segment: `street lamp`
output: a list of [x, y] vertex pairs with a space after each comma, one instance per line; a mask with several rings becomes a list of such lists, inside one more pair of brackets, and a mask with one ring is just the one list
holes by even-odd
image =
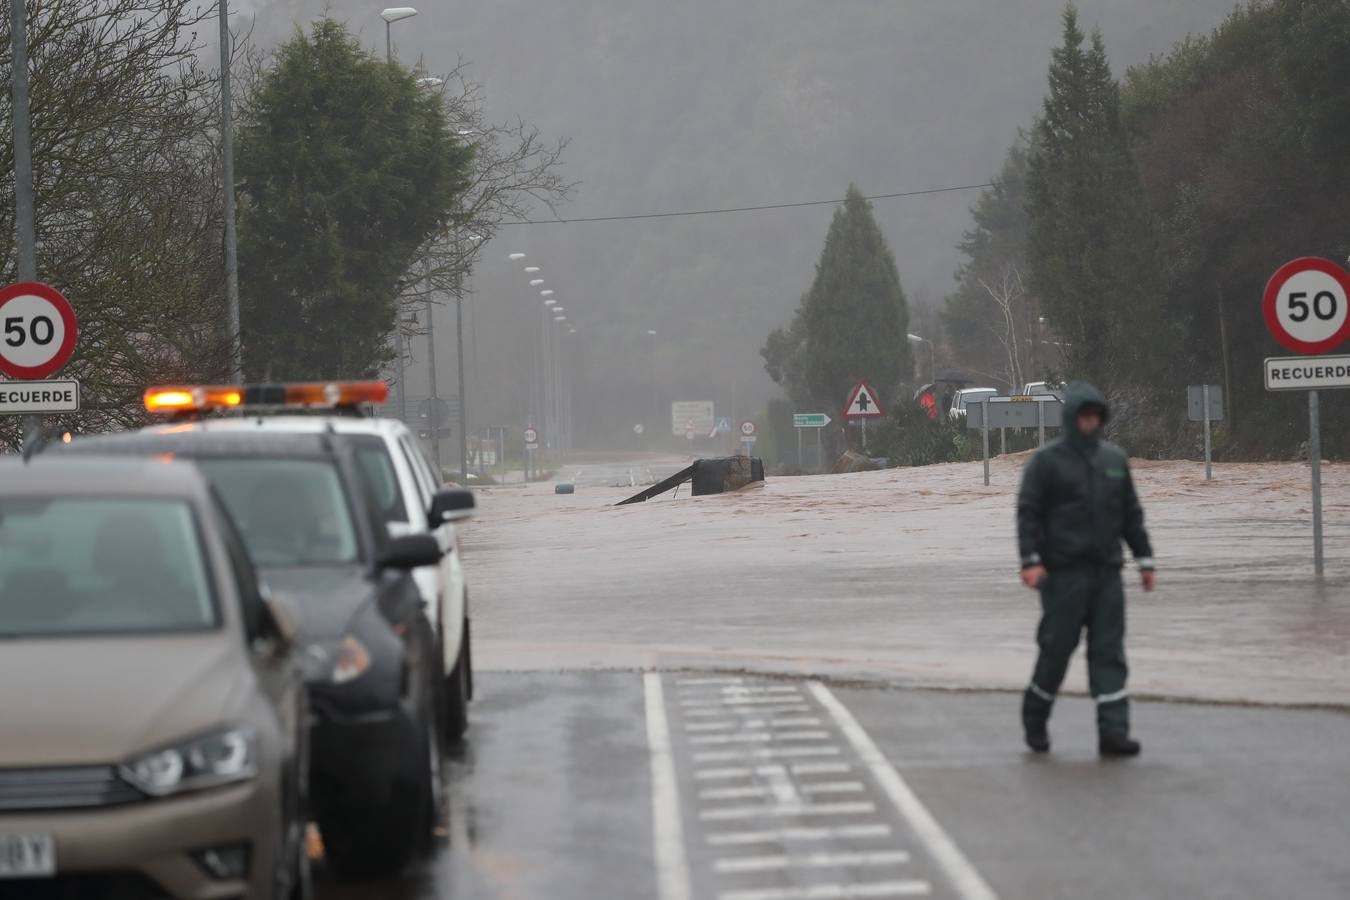
[[391, 29], [392, 23], [418, 15], [414, 7], [392, 7], [383, 9], [379, 15], [386, 21], [386, 38], [387, 62], [392, 64], [393, 60]]
[[916, 344], [927, 343], [930, 349], [930, 383], [935, 383], [935, 348], [933, 342], [916, 334], [909, 333], [907, 336], [907, 341], [912, 344]]

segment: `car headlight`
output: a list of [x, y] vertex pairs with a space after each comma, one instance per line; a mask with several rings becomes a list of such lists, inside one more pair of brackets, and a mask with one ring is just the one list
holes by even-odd
[[371, 667], [371, 655], [365, 646], [355, 637], [348, 635], [339, 643], [334, 652], [331, 680], [334, 684], [344, 684], [354, 680], [366, 672]]
[[127, 781], [147, 794], [158, 797], [246, 780], [257, 774], [257, 737], [250, 728], [231, 728], [188, 740], [136, 757], [120, 767], [121, 774]]

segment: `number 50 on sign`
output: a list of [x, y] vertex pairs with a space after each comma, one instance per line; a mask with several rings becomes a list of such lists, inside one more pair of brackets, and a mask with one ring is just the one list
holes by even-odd
[[12, 378], [24, 380], [43, 379], [59, 370], [70, 358], [76, 342], [78, 329], [75, 313], [66, 298], [50, 286], [35, 282], [20, 282], [0, 290], [0, 371]]
[[1268, 328], [1277, 341], [1289, 350], [1304, 354], [1320, 354], [1335, 348], [1350, 337], [1350, 275], [1337, 263], [1322, 258], [1306, 257], [1291, 261], [1279, 269], [1269, 281], [1263, 299], [1263, 311]]

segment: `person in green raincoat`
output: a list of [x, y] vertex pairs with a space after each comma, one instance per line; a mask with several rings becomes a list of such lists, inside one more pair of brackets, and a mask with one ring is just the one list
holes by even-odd
[[1153, 591], [1155, 577], [1151, 546], [1125, 452], [1100, 437], [1110, 412], [1103, 394], [1087, 383], [1069, 384], [1063, 399], [1063, 428], [1061, 437], [1042, 448], [1025, 466], [1017, 503], [1017, 526], [1023, 584], [1040, 592], [1042, 614], [1037, 635], [1039, 653], [1031, 681], [1023, 695], [1022, 714], [1026, 743], [1035, 753], [1049, 752], [1050, 742], [1047, 726], [1051, 710], [1082, 632], [1086, 629], [1089, 685], [1096, 707], [1101, 756], [1135, 756], [1141, 745], [1131, 738], [1125, 649], [1125, 600], [1121, 577], [1123, 540], [1129, 547], [1140, 569], [1144, 591]]

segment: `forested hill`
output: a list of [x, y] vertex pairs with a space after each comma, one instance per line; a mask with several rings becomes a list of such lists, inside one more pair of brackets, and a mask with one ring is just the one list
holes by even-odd
[[[981, 182], [998, 172], [1011, 139], [1036, 115], [1045, 91], [1050, 49], [1058, 42], [1061, 0], [686, 0], [494, 0], [472, 3], [420, 0], [418, 17], [393, 26], [399, 59], [444, 70], [461, 54], [486, 88], [490, 111], [498, 117], [524, 116], [550, 134], [570, 136], [569, 174], [582, 183], [575, 201], [559, 212], [572, 217], [746, 205], [841, 196], [851, 180], [867, 193], [899, 192]], [[491, 410], [504, 424], [518, 425], [534, 307], [506, 251], [523, 250], [543, 267], [582, 331], [590, 364], [579, 433], [599, 437], [620, 432], [647, 407], [653, 373], [667, 399], [709, 398], [748, 414], [774, 393], [757, 351], [770, 327], [787, 322], [810, 278], [833, 209], [818, 207], [734, 215], [508, 229], [475, 274], [476, 380], [491, 389]], [[974, 192], [879, 201], [875, 210], [912, 303], [935, 303], [949, 291]], [[1080, 4], [1083, 23], [1103, 29], [1116, 73], [1222, 21], [1233, 0], [1097, 0]], [[250, 39], [264, 47], [325, 10], [361, 31], [370, 47], [383, 51], [384, 29], [376, 5], [309, 0], [261, 6]], [[661, 335], [654, 359], [639, 339], [650, 327]], [[916, 309], [913, 327], [925, 327], [924, 314]]]

